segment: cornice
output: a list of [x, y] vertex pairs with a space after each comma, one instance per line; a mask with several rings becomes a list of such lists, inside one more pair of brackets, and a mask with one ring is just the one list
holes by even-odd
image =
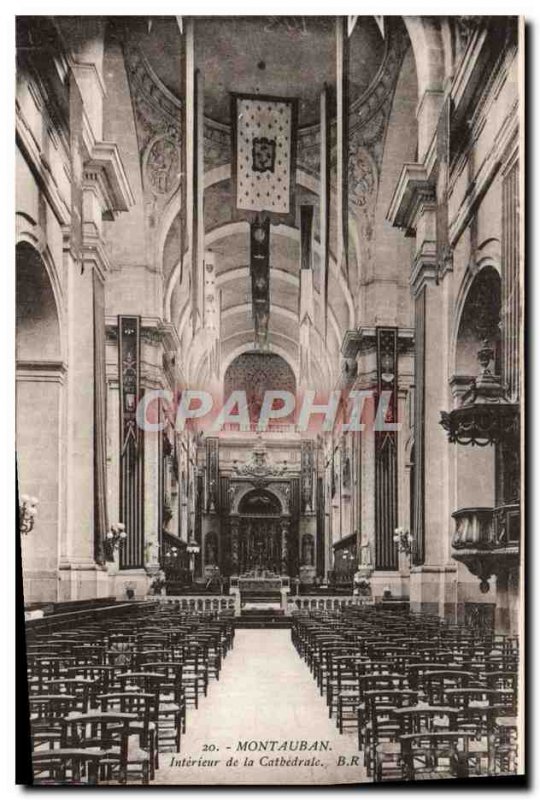
[[387, 218], [393, 226], [404, 230], [406, 236], [413, 236], [415, 232], [417, 215], [423, 204], [435, 204], [436, 196], [434, 181], [430, 179], [426, 165], [417, 163], [406, 163], [403, 167], [387, 213]]
[[501, 169], [512, 156], [517, 146], [519, 135], [519, 102], [517, 98], [514, 104], [506, 116], [494, 138], [493, 145], [481, 164], [474, 178], [470, 181], [468, 190], [453, 218], [449, 222], [449, 240], [451, 247], [456, 244], [475, 212], [480, 202], [490, 186], [497, 171]]
[[113, 212], [126, 211], [136, 203], [116, 144], [111, 142], [94, 142], [88, 160], [84, 166], [85, 180], [99, 180], [104, 190], [104, 199], [107, 206], [106, 210]]
[[16, 365], [16, 381], [22, 381], [43, 382], [58, 383], [63, 384], [67, 370], [67, 365], [62, 361], [39, 361], [17, 360]]
[[39, 186], [46, 198], [56, 218], [61, 226], [67, 225], [70, 220], [70, 209], [60, 192], [58, 185], [44, 157], [18, 102], [16, 102], [16, 141], [34, 176]]
[[[387, 327], [385, 326], [361, 326], [356, 329], [350, 329], [345, 332], [341, 348], [341, 353], [345, 359], [355, 359], [358, 355], [362, 355], [375, 349], [376, 345], [376, 337], [377, 327]], [[413, 346], [414, 342], [414, 329], [409, 327], [398, 327], [398, 333], [399, 353], [405, 352]]]

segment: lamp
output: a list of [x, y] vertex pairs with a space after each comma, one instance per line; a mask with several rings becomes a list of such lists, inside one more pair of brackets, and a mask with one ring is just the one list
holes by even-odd
[[34, 497], [30, 497], [26, 495], [21, 495], [19, 506], [20, 519], [19, 523], [20, 529], [20, 533], [25, 535], [31, 532], [34, 526], [36, 514], [37, 514], [38, 499]]

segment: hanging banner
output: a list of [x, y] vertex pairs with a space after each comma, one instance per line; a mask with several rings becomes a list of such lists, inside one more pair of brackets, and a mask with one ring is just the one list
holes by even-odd
[[144, 534], [143, 523], [144, 515], [143, 450], [144, 438], [140, 433], [136, 420], [137, 405], [140, 398], [140, 317], [118, 315], [119, 382], [121, 455], [120, 462], [120, 521], [125, 524], [128, 535], [125, 545], [120, 551], [120, 568], [141, 568], [144, 562]]
[[266, 213], [277, 222], [294, 222], [295, 208], [294, 198], [296, 155], [297, 100], [260, 95], [249, 95], [231, 94], [233, 190], [235, 194], [235, 211], [237, 218], [252, 219], [254, 214]]
[[[398, 523], [397, 440], [398, 435], [396, 431], [375, 431], [375, 563], [377, 569], [394, 570], [399, 569], [398, 548], [393, 536]], [[376, 327], [377, 368], [377, 389], [379, 399], [383, 392], [388, 393], [388, 405], [385, 417], [385, 423], [395, 423], [398, 419], [398, 329], [394, 327]]]
[[255, 339], [258, 346], [263, 350], [267, 342], [270, 307], [270, 267], [269, 258], [270, 248], [269, 244], [270, 230], [270, 223], [268, 218], [263, 221], [257, 221], [250, 224], [250, 270], [252, 286], [252, 310], [254, 322]]

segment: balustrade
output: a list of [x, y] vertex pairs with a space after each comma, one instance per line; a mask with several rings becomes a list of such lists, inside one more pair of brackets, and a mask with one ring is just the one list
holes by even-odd
[[452, 514], [455, 521], [455, 530], [452, 542], [453, 558], [464, 563], [472, 574], [480, 578], [480, 587], [483, 592], [489, 591], [489, 578], [493, 575], [498, 575], [517, 565], [519, 560], [520, 520], [520, 504], [510, 504], [494, 508], [474, 507], [460, 509]]

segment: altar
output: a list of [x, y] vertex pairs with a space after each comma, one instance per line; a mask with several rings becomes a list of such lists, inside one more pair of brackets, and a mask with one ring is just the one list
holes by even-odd
[[264, 596], [268, 596], [274, 593], [280, 593], [282, 589], [289, 589], [290, 585], [290, 580], [288, 576], [281, 575], [266, 569], [255, 569], [246, 572], [238, 576], [231, 576], [230, 583], [231, 588], [238, 588], [241, 594], [246, 594]]

